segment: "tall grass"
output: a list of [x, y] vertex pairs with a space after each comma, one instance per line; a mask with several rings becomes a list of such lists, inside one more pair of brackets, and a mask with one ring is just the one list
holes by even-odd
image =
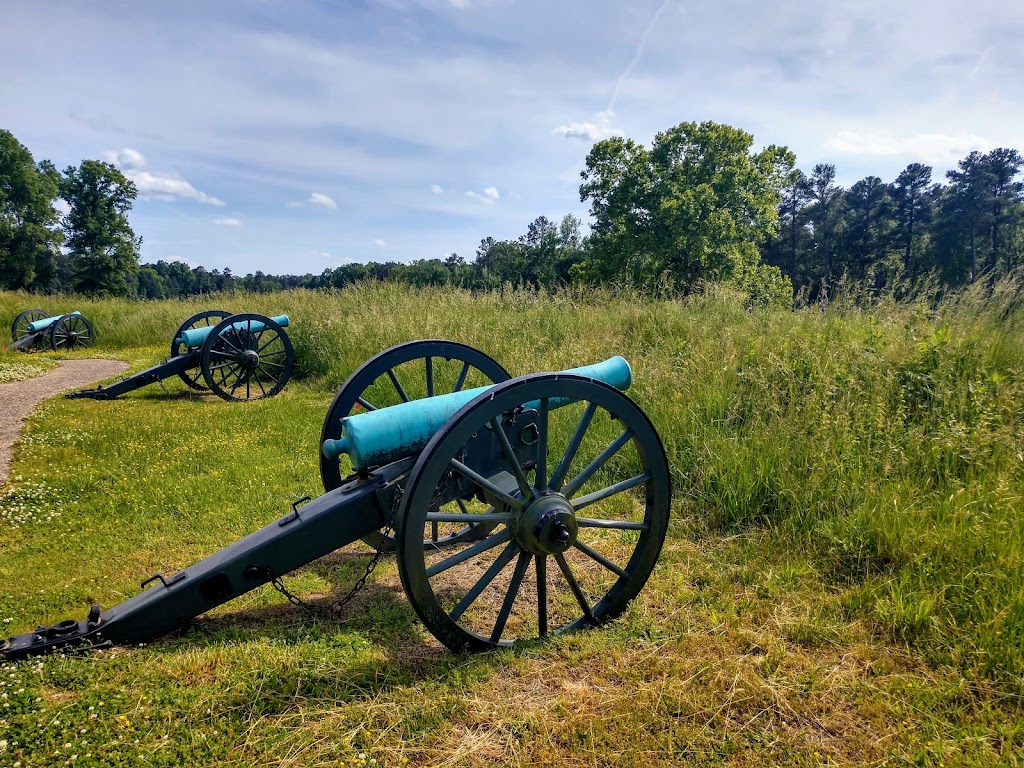
[[878, 301], [868, 310], [839, 301], [827, 309], [746, 311], [729, 293], [713, 291], [681, 301], [652, 300], [627, 292], [573, 290], [552, 294], [511, 290], [480, 295], [441, 289], [416, 290], [390, 283], [370, 283], [330, 293], [290, 292], [268, 295], [227, 295], [184, 301], [143, 302], [0, 294], [0, 324], [8, 326], [19, 309], [39, 304], [44, 311], [81, 310], [96, 325], [100, 352], [167, 345], [176, 327], [191, 313], [208, 308], [290, 315], [300, 377], [327, 399], [357, 365], [389, 345], [416, 338], [437, 337], [459, 340], [486, 351], [515, 375], [571, 367], [622, 353], [634, 367], [633, 396], [650, 415], [665, 441], [683, 514], [672, 535], [704, 537], [767, 530], [771, 546], [802, 551], [822, 581], [841, 595], [844, 607], [888, 641], [907, 644], [935, 665], [952, 665], [967, 677], [988, 678], [1016, 694], [1024, 694], [1024, 522], [1020, 513], [1024, 475], [1024, 342], [1020, 284], [1008, 279], [989, 292], [968, 292], [933, 304]]

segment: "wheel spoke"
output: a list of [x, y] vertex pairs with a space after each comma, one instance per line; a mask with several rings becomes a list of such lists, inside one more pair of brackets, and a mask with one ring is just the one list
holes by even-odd
[[535, 475], [535, 486], [542, 491], [547, 487], [548, 432], [549, 420], [549, 398], [541, 398], [538, 414], [538, 439]]
[[587, 407], [578, 424], [562, 458], [549, 484], [552, 490], [560, 490], [562, 482], [585, 434], [598, 407], [596, 403], [590, 402]]
[[584, 616], [591, 622], [595, 622], [595, 618], [586, 597], [570, 569], [562, 554], [555, 554], [554, 558], [579, 605], [583, 611]]
[[497, 643], [500, 639], [523, 580], [527, 568], [533, 555], [526, 551], [521, 551], [517, 562], [516, 567], [497, 618], [490, 638], [492, 642]]
[[[231, 343], [230, 338], [231, 335], [235, 335], [237, 339], [237, 334], [233, 334], [228, 331], [224, 331], [219, 337], [218, 341], [231, 348], [236, 353], [241, 353], [243, 350]], [[211, 352], [215, 351], [213, 347], [211, 347]]]
[[579, 527], [605, 529], [647, 531], [650, 527], [648, 524], [640, 522], [613, 520], [601, 520], [590, 518], [577, 517], [576, 521]]
[[436, 511], [438, 512], [428, 512], [425, 519], [432, 522], [463, 523], [469, 525], [476, 523], [492, 522], [495, 523], [507, 523], [513, 521], [515, 516], [510, 513], [457, 513]]
[[454, 387], [453, 392], [457, 392], [461, 390], [465, 382], [471, 366], [469, 362], [464, 362], [463, 366], [458, 376]]
[[376, 406], [361, 397], [357, 397], [356, 400], [365, 410], [369, 411], [373, 411], [378, 410]]
[[410, 399], [399, 381], [393, 369], [389, 367], [387, 374], [393, 385], [403, 402], [409, 402]]
[[496, 417], [490, 421], [491, 428], [497, 436], [503, 452], [512, 469], [518, 485], [521, 492], [527, 500], [532, 499], [535, 494], [510, 444], [507, 436], [501, 425], [501, 417]]
[[[257, 353], [261, 353], [272, 344], [280, 338], [278, 334], [274, 333], [272, 337], [263, 345], [257, 347]], [[261, 334], [263, 333], [261, 330]]]
[[571, 501], [573, 507], [576, 511], [640, 485], [651, 479], [650, 474], [641, 474], [607, 487], [578, 498]]
[[570, 497], [619, 450], [634, 436], [632, 430], [626, 429], [597, 457], [578, 475], [563, 487], [562, 491], [566, 496]]
[[573, 546], [606, 568], [622, 578], [629, 578], [629, 573], [608, 559], [603, 555], [577, 539]]
[[508, 506], [520, 511], [523, 509], [524, 505], [522, 501], [511, 496], [490, 481], [460, 462], [456, 459], [452, 458], [449, 465], [458, 472], [472, 481], [480, 487], [489, 492]]
[[537, 555], [535, 563], [538, 607], [538, 625], [540, 637], [546, 637], [548, 633], [547, 596], [546, 556]]
[[518, 549], [517, 542], [510, 541], [506, 547], [498, 556], [495, 561], [464, 596], [452, 611], [448, 615], [453, 621], [457, 621], [483, 591], [515, 556]]
[[426, 379], [427, 397], [434, 397], [434, 373], [432, 359], [429, 355], [425, 359]]
[[450, 557], [436, 563], [426, 569], [426, 576], [432, 577], [501, 544], [510, 540], [512, 536], [511, 529], [505, 528], [500, 532], [484, 539]]

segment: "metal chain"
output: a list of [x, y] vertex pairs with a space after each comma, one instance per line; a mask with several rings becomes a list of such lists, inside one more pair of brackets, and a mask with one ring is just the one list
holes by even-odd
[[385, 543], [389, 535], [393, 531], [399, 505], [404, 491], [399, 487], [396, 491], [394, 501], [387, 522], [373, 556], [367, 564], [364, 572], [349, 591], [340, 599], [327, 606], [308, 603], [287, 589], [280, 577], [276, 577], [269, 583], [291, 603], [315, 614], [329, 616], [337, 616], [364, 586], [382, 558], [385, 552]]

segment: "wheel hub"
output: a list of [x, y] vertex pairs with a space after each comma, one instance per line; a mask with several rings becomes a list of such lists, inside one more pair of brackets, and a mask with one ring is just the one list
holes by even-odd
[[260, 361], [259, 354], [254, 350], [248, 349], [241, 353], [240, 360], [239, 361], [244, 369], [248, 371], [254, 370], [258, 365]]
[[549, 494], [535, 499], [524, 510], [515, 527], [515, 536], [522, 547], [535, 554], [544, 556], [560, 554], [568, 549], [575, 543], [578, 533], [578, 526], [574, 511], [568, 499], [561, 494]]

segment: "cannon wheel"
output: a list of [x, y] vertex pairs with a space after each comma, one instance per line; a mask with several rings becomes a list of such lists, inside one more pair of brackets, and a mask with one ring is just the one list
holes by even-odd
[[[172, 338], [170, 356], [173, 358], [188, 353], [189, 349], [186, 345], [178, 341], [182, 333], [188, 330], [216, 325], [231, 314], [227, 311], [219, 310], [208, 310], [194, 315], [186, 320], [177, 330]], [[208, 388], [202, 378], [199, 367], [179, 374], [179, 378], [191, 389], [205, 392]]]
[[200, 357], [201, 370], [207, 386], [216, 394], [226, 400], [255, 400], [273, 396], [282, 390], [290, 377], [294, 364], [294, 349], [284, 329], [273, 319], [259, 314], [244, 313], [229, 316], [217, 324], [204, 342]]
[[[28, 328], [28, 325], [33, 322], [47, 317], [47, 313], [42, 310], [36, 309], [28, 309], [18, 314], [12, 325], [12, 342], [15, 342], [31, 333]], [[36, 343], [27, 350], [32, 351], [42, 349], [46, 347], [46, 335], [42, 334], [37, 337]]]
[[[569, 374], [537, 374], [507, 381], [463, 407], [426, 445], [411, 472], [400, 509], [399, 568], [402, 583], [417, 614], [436, 637], [453, 650], [481, 650], [600, 624], [620, 615], [645, 584], [654, 567], [667, 532], [671, 497], [669, 468], [660, 438], [644, 412], [619, 390], [594, 380]], [[437, 517], [450, 521], [460, 516], [435, 512], [439, 496], [458, 481], [464, 499], [488, 497], [490, 506], [474, 501], [476, 511], [461, 516], [466, 521], [481, 513], [496, 524], [486, 538], [453, 551], [426, 547], [421, 532]], [[492, 439], [500, 458], [498, 465], [477, 475], [465, 467], [482, 453], [471, 446], [482, 438]], [[525, 425], [516, 433], [515, 420], [524, 408], [536, 410], [536, 424]], [[531, 458], [520, 463], [510, 445], [526, 446]]]
[[[341, 419], [361, 410], [372, 410], [425, 396], [445, 394], [463, 389], [506, 381], [511, 377], [502, 366], [486, 354], [468, 345], [448, 340], [428, 339], [399, 344], [383, 351], [360, 366], [338, 390], [324, 421], [320, 442], [341, 437]], [[447, 532], [443, 526], [434, 525], [429, 538], [438, 547], [487, 532], [479, 524], [474, 527], [458, 526]], [[331, 491], [343, 483], [340, 460], [327, 458], [320, 453], [321, 476], [325, 491]], [[395, 540], [377, 531], [363, 538], [367, 545], [387, 551], [394, 551]]]
[[49, 331], [49, 339], [50, 347], [55, 351], [71, 351], [75, 349], [88, 347], [92, 345], [94, 336], [93, 327], [90, 321], [82, 315], [66, 314], [52, 324]]

